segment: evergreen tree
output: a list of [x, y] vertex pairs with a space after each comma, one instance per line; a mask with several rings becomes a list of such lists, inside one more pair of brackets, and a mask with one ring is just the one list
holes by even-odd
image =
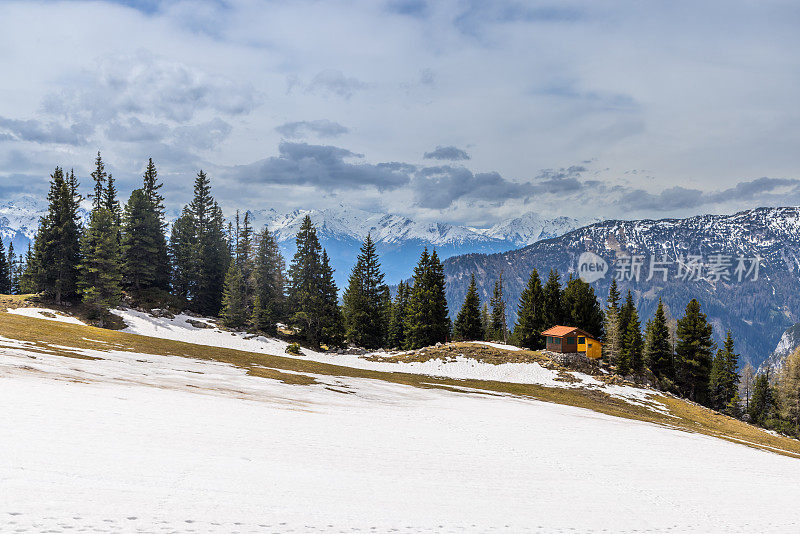
[[624, 339], [624, 351], [618, 367], [618, 372], [623, 376], [631, 372], [637, 375], [641, 375], [643, 371], [642, 338], [641, 333], [641, 328], [637, 310], [634, 307], [627, 323], [627, 328]]
[[792, 426], [795, 436], [800, 435], [800, 349], [796, 349], [788, 355], [784, 361], [777, 387], [781, 418]]
[[495, 283], [493, 294], [490, 300], [491, 310], [491, 332], [494, 340], [507, 343], [506, 305], [503, 296], [503, 290], [502, 271], [499, 278]]
[[485, 341], [491, 341], [490, 331], [491, 329], [491, 318], [488, 307], [488, 303], [484, 303], [481, 309], [481, 323], [483, 328]]
[[247, 303], [246, 286], [238, 262], [231, 262], [227, 273], [224, 286], [221, 315], [221, 320], [223, 325], [230, 328], [243, 328], [247, 324], [250, 317], [247, 307]]
[[210, 180], [202, 170], [198, 173], [194, 186], [194, 197], [188, 208], [192, 227], [191, 235], [194, 240], [190, 262], [182, 270], [195, 277], [190, 286], [191, 309], [199, 313], [209, 315], [217, 315], [221, 309], [223, 288], [230, 260], [230, 256], [225, 229], [225, 222], [221, 209], [212, 196]]
[[89, 225], [85, 233], [81, 244], [83, 261], [81, 267], [80, 289], [84, 303], [98, 310], [103, 310], [117, 305], [121, 299], [121, 290], [120, 253], [113, 213], [103, 207], [92, 212]]
[[603, 355], [607, 363], [617, 366], [622, 350], [622, 334], [620, 331], [620, 310], [619, 306], [620, 296], [617, 287], [616, 279], [612, 279], [609, 291], [604, 317], [604, 334]]
[[753, 392], [751, 400], [749, 404], [748, 413], [752, 422], [762, 425], [771, 417], [775, 407], [774, 399], [772, 389], [770, 386], [767, 374], [763, 373], [757, 375], [754, 381]]
[[166, 250], [166, 244], [158, 214], [151, 202], [142, 189], [132, 191], [130, 198], [125, 207], [123, 221], [122, 258], [122, 269], [126, 286], [139, 292], [153, 288], [164, 289], [166, 274], [162, 255]]
[[591, 285], [578, 278], [570, 277], [563, 292], [562, 298], [564, 319], [569, 325], [578, 327], [599, 339], [604, 339], [603, 324], [604, 317], [600, 304]]
[[734, 343], [730, 331], [728, 331], [723, 348], [718, 350], [712, 361], [709, 377], [709, 398], [710, 406], [715, 409], [721, 411], [725, 410], [729, 405], [731, 401], [738, 393], [738, 385], [739, 377], [737, 373], [738, 363], [738, 354], [734, 354]]
[[619, 314], [618, 327], [621, 338], [621, 345], [620, 349], [623, 354], [627, 351], [626, 340], [628, 329], [628, 325], [634, 313], [638, 313], [633, 298], [631, 291], [629, 290], [626, 295], [625, 303], [621, 306]]
[[648, 324], [647, 334], [645, 339], [644, 358], [647, 366], [660, 381], [674, 381], [674, 372], [672, 348], [670, 342], [670, 335], [663, 303], [659, 298], [659, 303], [653, 318]]
[[164, 186], [158, 179], [158, 173], [152, 158], [149, 158], [142, 182], [142, 191], [149, 203], [151, 209], [159, 223], [161, 237], [156, 237], [157, 248], [152, 255], [152, 261], [158, 274], [153, 283], [153, 287], [166, 291], [170, 290], [170, 272], [171, 268], [168, 243], [165, 233], [167, 226], [165, 215], [164, 197], [158, 191]]
[[449, 323], [445, 293], [445, 283], [443, 269], [436, 252], [429, 254], [426, 247], [423, 252], [417, 265], [414, 270], [413, 283], [409, 300], [406, 325], [407, 335], [406, 343], [408, 348], [415, 349], [441, 342], [446, 341], [449, 333]]
[[0, 294], [12, 294], [12, 275], [10, 267], [3, 243], [2, 238], [0, 238]]
[[343, 310], [345, 322], [347, 341], [358, 346], [370, 349], [382, 347], [386, 341], [387, 330], [388, 326], [385, 320], [385, 305], [384, 296], [386, 288], [374, 242], [369, 234], [362, 246], [350, 276], [348, 285], [343, 296]]
[[257, 330], [272, 334], [276, 333], [276, 325], [284, 316], [285, 290], [284, 261], [275, 239], [266, 227], [259, 237], [254, 260], [254, 278], [255, 294], [253, 308], [253, 326]]
[[93, 194], [89, 196], [92, 200], [92, 211], [96, 211], [103, 207], [105, 187], [108, 175], [105, 171], [105, 166], [99, 151], [98, 151], [95, 163], [95, 169], [91, 174], [94, 184]]
[[77, 191], [77, 184], [73, 173], [69, 176], [65, 176], [61, 168], [57, 167], [51, 177], [47, 214], [42, 219], [35, 238], [32, 252], [29, 256], [24, 277], [24, 284], [27, 290], [43, 293], [45, 297], [54, 299], [58, 303], [76, 298], [78, 293], [78, 267], [80, 260], [80, 246], [79, 242], [80, 228], [78, 212], [80, 197]]
[[289, 270], [289, 304], [294, 312], [290, 320], [300, 329], [302, 335], [306, 341], [316, 347], [323, 343], [329, 346], [340, 346], [344, 339], [344, 324], [338, 304], [338, 293], [326, 251], [322, 249], [310, 217], [306, 215], [296, 238], [297, 250], [292, 260]]
[[338, 303], [338, 289], [335, 283], [334, 276], [334, 271], [330, 264], [329, 258], [325, 249], [323, 249], [322, 257], [321, 270], [322, 275], [321, 279], [322, 325], [322, 341], [329, 347], [335, 347], [344, 345], [345, 341], [345, 328], [343, 315]]
[[103, 193], [103, 199], [102, 203], [103, 207], [111, 213], [113, 222], [118, 232], [121, 226], [121, 217], [122, 213], [119, 201], [117, 197], [117, 192], [114, 179], [112, 175], [108, 173], [107, 178], [106, 187]]
[[166, 226], [165, 221], [165, 214], [164, 197], [160, 194], [159, 190], [163, 187], [163, 183], [159, 182], [157, 170], [152, 158], [149, 158], [146, 170], [143, 176], [143, 185], [142, 189], [161, 222], [163, 228]]
[[518, 318], [514, 328], [514, 338], [519, 346], [534, 349], [542, 349], [545, 345], [541, 332], [547, 328], [545, 322], [543, 289], [538, 271], [534, 268], [530, 276], [526, 287], [521, 294], [518, 306]]
[[391, 316], [389, 328], [388, 346], [392, 348], [399, 348], [405, 346], [406, 336], [406, 329], [405, 327], [408, 303], [409, 288], [407, 284], [402, 281], [398, 284], [397, 292], [395, 299], [392, 305]]
[[546, 329], [564, 322], [562, 291], [558, 271], [551, 268], [548, 279], [543, 289], [544, 315]]
[[453, 330], [453, 337], [458, 340], [483, 340], [485, 335], [481, 321], [480, 306], [480, 299], [477, 290], [474, 273], [473, 273], [463, 305], [457, 316]]
[[20, 294], [20, 278], [19, 259], [17, 256], [14, 249], [13, 241], [9, 243], [8, 260], [9, 271], [11, 286], [11, 294]]
[[192, 296], [196, 286], [196, 279], [195, 250], [198, 242], [195, 223], [192, 215], [187, 205], [181, 215], [173, 224], [169, 245], [171, 269], [171, 283], [173, 291], [177, 296], [186, 301]]
[[712, 338], [712, 326], [708, 322], [705, 315], [700, 310], [700, 303], [693, 298], [687, 305], [685, 315], [678, 322], [678, 342], [676, 348], [676, 368], [678, 385], [683, 395], [693, 401], [703, 404], [708, 404], [708, 397], [712, 350], [714, 344]]

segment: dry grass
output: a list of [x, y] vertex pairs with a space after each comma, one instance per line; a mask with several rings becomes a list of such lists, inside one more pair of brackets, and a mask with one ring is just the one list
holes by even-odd
[[[0, 336], [30, 342], [36, 352], [68, 357], [86, 357], [54, 345], [102, 351], [117, 350], [150, 354], [169, 355], [224, 362], [245, 369], [250, 375], [300, 385], [308, 385], [317, 382], [312, 375], [351, 377], [379, 380], [421, 388], [437, 388], [464, 393], [462, 387], [481, 390], [488, 394], [507, 394], [537, 399], [543, 401], [584, 408], [608, 415], [663, 425], [680, 430], [699, 433], [794, 457], [800, 457], [800, 441], [773, 435], [755, 427], [683, 400], [667, 396], [658, 396], [656, 400], [669, 408], [669, 416], [609, 395], [601, 391], [578, 388], [560, 388], [482, 380], [458, 380], [406, 373], [364, 370], [288, 357], [197, 345], [136, 335], [86, 326], [75, 325], [0, 313]], [[527, 351], [508, 351], [475, 344], [450, 344], [438, 349], [432, 348], [410, 358], [452, 357], [453, 352], [489, 362], [532, 361], [550, 365], [540, 353]]]

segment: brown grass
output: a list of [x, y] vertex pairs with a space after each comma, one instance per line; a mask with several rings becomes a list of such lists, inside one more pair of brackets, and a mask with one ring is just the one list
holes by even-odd
[[[775, 436], [755, 427], [683, 400], [659, 394], [655, 400], [668, 407], [670, 415], [659, 413], [644, 406], [634, 405], [600, 391], [580, 388], [558, 388], [484, 380], [459, 380], [407, 373], [364, 370], [278, 355], [272, 355], [198, 345], [131, 334], [86, 326], [75, 325], [0, 313], [0, 335], [17, 340], [31, 342], [37, 352], [69, 357], [86, 357], [51, 345], [57, 345], [102, 351], [114, 350], [211, 360], [232, 364], [244, 369], [251, 375], [298, 385], [309, 385], [317, 382], [311, 374], [379, 380], [421, 388], [438, 388], [466, 394], [461, 388], [481, 389], [486, 394], [507, 394], [589, 409], [604, 414], [657, 424], [685, 431], [700, 433], [793, 457], [800, 457], [800, 442], [781, 436]], [[487, 362], [534, 361], [545, 364], [540, 353], [527, 351], [508, 351], [475, 344], [454, 344], [440, 348], [444, 351], [456, 351]], [[432, 348], [416, 358], [429, 358], [438, 353]]]

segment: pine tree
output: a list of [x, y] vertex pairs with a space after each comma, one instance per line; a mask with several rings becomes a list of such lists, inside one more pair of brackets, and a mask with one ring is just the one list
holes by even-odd
[[631, 372], [638, 376], [642, 374], [644, 369], [643, 362], [641, 328], [637, 310], [634, 307], [627, 324], [627, 328], [624, 339], [624, 351], [618, 369], [620, 374], [625, 375]]
[[463, 305], [457, 316], [453, 330], [453, 337], [457, 340], [463, 340], [478, 341], [483, 340], [485, 335], [481, 321], [480, 304], [480, 299], [477, 290], [474, 273], [473, 273]]
[[20, 294], [20, 278], [19, 259], [15, 252], [13, 241], [9, 243], [8, 260], [9, 271], [11, 286], [11, 294]]
[[447, 340], [450, 325], [448, 317], [445, 293], [445, 284], [443, 268], [436, 252], [429, 254], [426, 247], [423, 252], [418, 263], [415, 267], [406, 320], [407, 337], [406, 342], [407, 347], [413, 349], [419, 348]]
[[171, 269], [171, 283], [173, 291], [177, 296], [187, 302], [196, 289], [196, 280], [195, 249], [198, 245], [197, 230], [192, 214], [187, 206], [183, 211], [181, 216], [173, 223], [169, 246]]
[[408, 304], [409, 287], [402, 280], [398, 285], [394, 302], [392, 303], [391, 316], [389, 328], [388, 346], [392, 348], [399, 348], [405, 346], [406, 336], [406, 327], [405, 327]]
[[51, 177], [47, 214], [42, 219], [34, 241], [34, 246], [26, 264], [24, 279], [25, 288], [33, 292], [40, 292], [57, 303], [76, 298], [78, 293], [78, 267], [80, 260], [80, 246], [79, 242], [80, 228], [78, 212], [80, 197], [77, 192], [77, 183], [73, 173], [69, 176], [65, 176], [61, 168], [57, 167]]
[[82, 256], [80, 288], [83, 302], [97, 311], [101, 311], [117, 305], [121, 298], [121, 290], [120, 253], [113, 213], [103, 207], [92, 212], [89, 225], [82, 240]]
[[246, 287], [242, 273], [238, 262], [230, 262], [230, 266], [227, 273], [224, 286], [221, 315], [221, 320], [223, 325], [230, 328], [243, 328], [248, 322], [251, 316], [247, 308], [247, 302]]
[[493, 339], [507, 344], [506, 304], [503, 295], [503, 275], [501, 271], [499, 278], [495, 283], [493, 294], [490, 300], [491, 310], [491, 326]]
[[551, 268], [548, 279], [543, 289], [544, 311], [544, 317], [546, 328], [564, 323], [564, 318], [562, 292], [558, 271]]
[[671, 384], [674, 380], [673, 354], [670, 342], [670, 335], [663, 304], [660, 298], [659, 303], [653, 318], [648, 324], [647, 335], [645, 340], [644, 357], [646, 365], [656, 377], [666, 385]]
[[2, 238], [0, 238], [0, 294], [12, 294], [12, 275]]
[[163, 183], [159, 182], [157, 170], [152, 158], [149, 158], [146, 170], [143, 176], [143, 185], [142, 189], [161, 222], [163, 228], [166, 226], [165, 221], [165, 214], [164, 197], [160, 194], [159, 190], [163, 187]]
[[92, 211], [96, 211], [103, 207], [105, 186], [108, 176], [105, 171], [105, 167], [100, 152], [98, 151], [95, 163], [95, 170], [90, 174], [94, 182], [94, 191], [90, 198], [92, 198]]
[[713, 345], [712, 334], [712, 327], [708, 322], [705, 315], [700, 310], [700, 304], [695, 298], [688, 303], [684, 316], [678, 322], [678, 342], [676, 348], [676, 370], [678, 385], [683, 395], [693, 401], [703, 404], [708, 404], [708, 394]]
[[254, 292], [253, 317], [252, 322], [255, 329], [271, 334], [276, 333], [276, 324], [284, 317], [285, 297], [284, 261], [274, 237], [266, 227], [260, 234], [254, 260]]
[[293, 311], [291, 322], [299, 328], [304, 339], [313, 346], [318, 347], [323, 343], [330, 345], [341, 345], [344, 331], [340, 310], [338, 307], [336, 286], [333, 280], [333, 273], [327, 258], [327, 253], [323, 251], [310, 217], [306, 215], [296, 238], [297, 249], [289, 268], [289, 305]]
[[620, 331], [620, 310], [619, 306], [620, 296], [617, 287], [616, 279], [612, 279], [606, 306], [604, 317], [604, 333], [603, 356], [608, 364], [617, 365], [622, 351], [622, 334]]
[[375, 245], [369, 234], [362, 246], [350, 276], [348, 285], [343, 296], [343, 311], [345, 320], [346, 334], [347, 341], [358, 346], [370, 349], [378, 348], [384, 345], [386, 341], [388, 325], [385, 321], [385, 310], [384, 293], [386, 289], [384, 282], [384, 275], [381, 271]]
[[600, 304], [591, 285], [578, 278], [570, 277], [563, 292], [563, 312], [566, 322], [587, 332], [599, 339], [604, 339], [603, 324], [604, 317]]
[[749, 404], [748, 413], [752, 422], [762, 425], [772, 416], [775, 406], [773, 394], [767, 374], [763, 373], [757, 375], [754, 381], [753, 392], [751, 400]]
[[165, 219], [164, 197], [158, 191], [163, 187], [163, 183], [159, 182], [157, 168], [150, 157], [142, 181], [142, 191], [159, 223], [161, 237], [156, 238], [157, 249], [153, 252], [152, 261], [158, 274], [153, 283], [153, 287], [166, 291], [170, 290], [171, 263], [170, 265], [169, 248], [165, 232], [168, 226]]
[[197, 175], [194, 185], [194, 196], [185, 213], [191, 226], [191, 231], [185, 233], [182, 237], [191, 237], [193, 242], [190, 248], [191, 254], [187, 263], [177, 267], [180, 277], [187, 275], [193, 277], [189, 286], [189, 296], [192, 309], [196, 312], [208, 315], [217, 315], [221, 309], [223, 288], [230, 260], [230, 255], [225, 228], [225, 221], [221, 209], [211, 194], [210, 180], [202, 170]]
[[484, 303], [481, 309], [481, 323], [483, 328], [484, 336], [484, 341], [491, 341], [490, 331], [491, 329], [491, 318], [488, 307], [488, 303]]
[[130, 198], [125, 207], [123, 221], [122, 258], [122, 268], [126, 286], [139, 292], [153, 288], [163, 288], [165, 276], [162, 254], [166, 251], [166, 244], [160, 221], [157, 212], [151, 202], [142, 189], [132, 191]]
[[737, 373], [738, 363], [738, 354], [734, 354], [734, 343], [730, 331], [728, 331], [723, 348], [718, 350], [712, 361], [709, 377], [709, 401], [712, 408], [722, 411], [728, 407], [731, 401], [738, 393], [738, 385], [739, 377]]
[[338, 289], [335, 283], [334, 276], [334, 271], [330, 264], [329, 258], [325, 249], [323, 248], [321, 270], [322, 275], [321, 279], [322, 325], [322, 341], [329, 347], [336, 347], [344, 345], [345, 341], [345, 328], [343, 315], [338, 303]]
[[114, 180], [112, 174], [107, 175], [106, 187], [103, 193], [102, 206], [111, 213], [113, 222], [118, 232], [121, 225], [121, 217], [122, 213], [119, 201], [117, 197], [117, 192]]
[[541, 332], [547, 328], [545, 324], [543, 287], [537, 270], [533, 268], [526, 287], [521, 294], [518, 306], [518, 318], [514, 328], [514, 339], [519, 346], [534, 349], [542, 349], [545, 345]]

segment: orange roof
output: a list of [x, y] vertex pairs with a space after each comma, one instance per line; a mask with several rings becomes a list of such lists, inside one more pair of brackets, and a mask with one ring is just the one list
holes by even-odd
[[556, 325], [542, 332], [541, 335], [558, 337], [562, 337], [566, 336], [571, 333], [577, 331], [581, 333], [587, 337], [594, 339], [592, 335], [576, 327]]

